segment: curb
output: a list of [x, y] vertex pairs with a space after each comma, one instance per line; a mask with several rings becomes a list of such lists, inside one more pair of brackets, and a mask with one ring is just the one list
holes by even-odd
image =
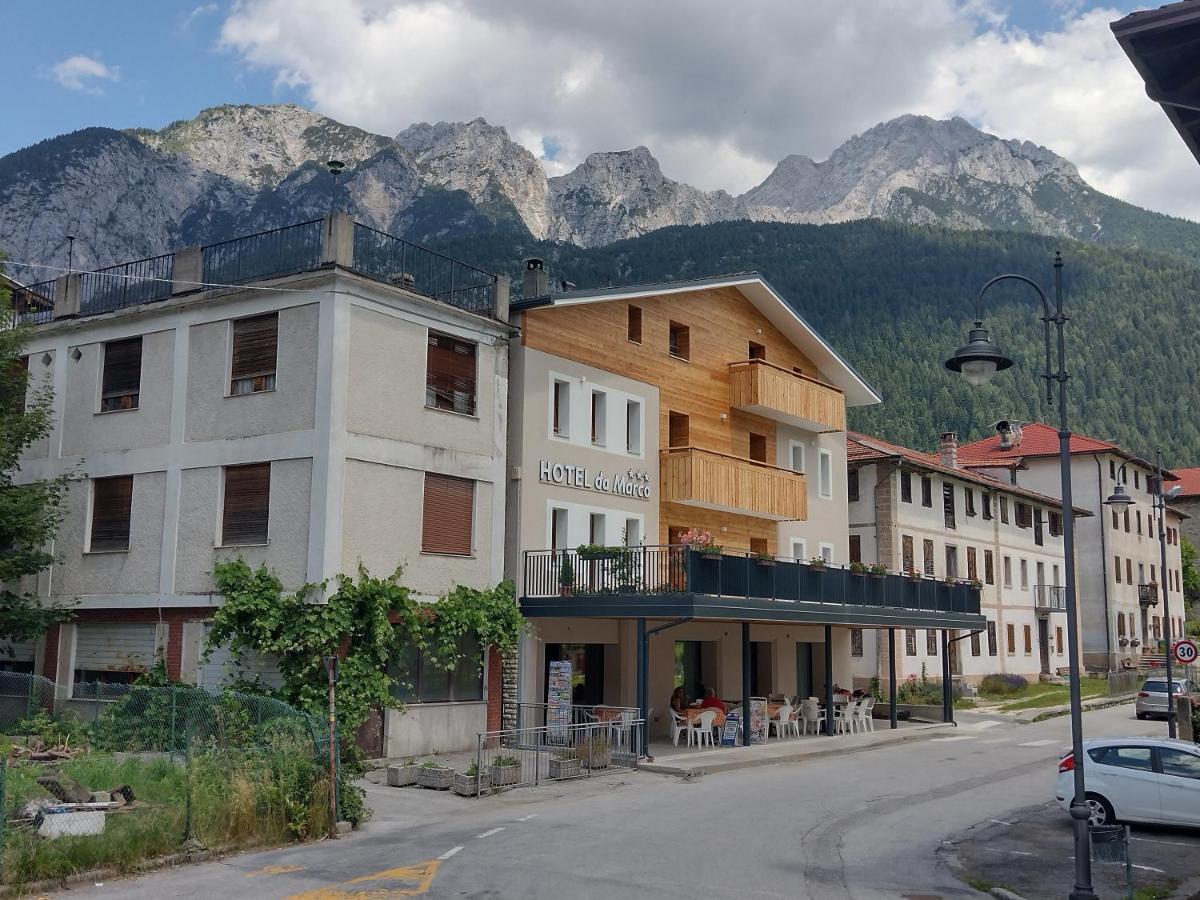
[[[1102, 701], [1091, 701], [1081, 706], [1083, 712], [1105, 709], [1133, 702], [1136, 695], [1130, 694], [1119, 697], [1107, 698]], [[1040, 722], [1051, 718], [1070, 715], [1070, 706], [1056, 707], [1044, 710], [1030, 719], [1030, 723]]]
[[89, 882], [113, 881], [149, 873], [176, 866], [209, 861], [226, 854], [205, 850], [185, 851], [140, 861], [128, 873], [111, 868], [102, 868], [73, 873], [61, 878], [15, 884], [0, 885], [0, 897], [12, 897], [53, 892], [64, 888]]
[[998, 900], [1026, 900], [1023, 896], [1003, 888], [998, 887], [994, 887], [989, 892], [991, 896], [998, 898]]

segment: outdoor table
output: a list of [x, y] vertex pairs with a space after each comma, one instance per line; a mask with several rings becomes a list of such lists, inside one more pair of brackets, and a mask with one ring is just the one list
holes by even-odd
[[[684, 712], [689, 724], [699, 716], [705, 710], [697, 707], [687, 707]], [[725, 722], [725, 714], [718, 708], [713, 707], [711, 708], [716, 714], [713, 724], [717, 727], [722, 727]]]
[[597, 720], [602, 723], [615, 722], [621, 720], [623, 711], [621, 709], [598, 706], [594, 708], [593, 714]]

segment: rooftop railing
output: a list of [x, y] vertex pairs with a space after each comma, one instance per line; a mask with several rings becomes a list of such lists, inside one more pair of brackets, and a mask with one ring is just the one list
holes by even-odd
[[56, 282], [51, 280], [14, 289], [11, 293], [11, 301], [17, 322], [22, 323], [40, 324], [53, 320]]
[[323, 219], [318, 219], [207, 245], [202, 248], [202, 281], [208, 284], [240, 285], [255, 280], [313, 270], [321, 266]]
[[81, 273], [79, 278], [80, 315], [92, 315], [169, 298], [172, 294], [174, 255], [170, 253]]

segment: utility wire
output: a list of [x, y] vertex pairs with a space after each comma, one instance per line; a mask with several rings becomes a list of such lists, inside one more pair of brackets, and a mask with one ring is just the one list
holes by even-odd
[[34, 269], [40, 269], [69, 274], [83, 274], [118, 279], [125, 279], [140, 282], [157, 282], [188, 285], [193, 287], [216, 288], [231, 288], [245, 290], [286, 293], [307, 293], [311, 289], [261, 286], [242, 284], [232, 284], [160, 278], [153, 276], [132, 275], [112, 272], [86, 271], [78, 271], [59, 266], [31, 263], [4, 259], [0, 261], [0, 266], [16, 266]]

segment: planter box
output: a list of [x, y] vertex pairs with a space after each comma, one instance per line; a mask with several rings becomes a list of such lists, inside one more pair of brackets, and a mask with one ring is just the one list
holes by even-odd
[[448, 790], [453, 784], [455, 773], [451, 767], [428, 767], [422, 766], [418, 767], [417, 784], [422, 787], [438, 790]]
[[389, 786], [406, 786], [415, 784], [417, 780], [417, 775], [419, 767], [415, 764], [409, 764], [405, 765], [396, 765], [388, 766], [386, 770], [386, 781]]
[[478, 776], [459, 773], [454, 774], [452, 789], [455, 794], [465, 797], [473, 797], [488, 789], [490, 785], [489, 778], [485, 771]]
[[[885, 702], [883, 703], [877, 703], [872, 710], [872, 718], [878, 720], [885, 720], [890, 721], [890, 705]], [[911, 716], [909, 708], [898, 705], [897, 710], [897, 721], [909, 721]]]
[[560, 759], [552, 757], [549, 761], [549, 777], [552, 779], [567, 779], [576, 777], [581, 774], [581, 768], [579, 758], [574, 758]]
[[590, 770], [594, 770], [606, 768], [611, 764], [612, 758], [611, 750], [607, 748], [596, 751], [588, 751], [586, 747], [582, 747], [578, 749], [580, 763], [582, 767]]
[[632, 769], [637, 767], [638, 758], [636, 754], [631, 752], [614, 752], [611, 757], [612, 765]]
[[491, 786], [497, 787], [514, 785], [519, 783], [521, 779], [521, 765], [499, 765], [493, 764], [487, 767], [487, 772]]
[[903, 715], [906, 711], [912, 719], [919, 719], [932, 722], [941, 722], [945, 720], [942, 705], [907, 704], [897, 703], [898, 716]]
[[759, 559], [755, 561], [757, 566], [764, 567], [775, 567], [777, 563], [775, 559]]

